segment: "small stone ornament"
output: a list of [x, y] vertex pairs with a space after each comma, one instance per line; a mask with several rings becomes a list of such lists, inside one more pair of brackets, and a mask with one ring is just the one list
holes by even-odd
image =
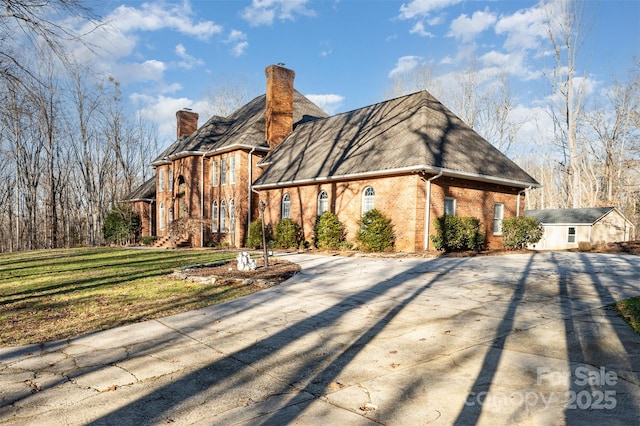
[[243, 271], [256, 270], [257, 267], [255, 259], [250, 258], [249, 254], [246, 252], [242, 252], [237, 255], [237, 271]]

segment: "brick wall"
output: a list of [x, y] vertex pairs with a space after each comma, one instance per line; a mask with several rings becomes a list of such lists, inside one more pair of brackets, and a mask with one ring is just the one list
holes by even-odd
[[[447, 177], [442, 177], [432, 182], [431, 197], [431, 217], [430, 236], [434, 233], [433, 219], [444, 214], [444, 197], [456, 198], [456, 216], [470, 216], [478, 218], [482, 222], [486, 239], [486, 244], [489, 249], [498, 249], [503, 248], [501, 235], [494, 235], [493, 223], [495, 204], [501, 202], [504, 206], [504, 218], [516, 216], [518, 191], [522, 189], [513, 187], [477, 182]], [[524, 215], [524, 195], [521, 195], [520, 210], [520, 216]]]
[[[368, 185], [375, 189], [375, 207], [391, 219], [396, 237], [396, 251], [417, 252], [424, 250], [425, 232], [426, 181], [416, 174], [408, 175], [352, 181], [336, 182], [261, 191], [261, 197], [267, 204], [265, 215], [266, 221], [274, 226], [281, 218], [281, 205], [283, 194], [288, 193], [290, 197], [290, 217], [302, 226], [304, 238], [311, 243], [313, 239], [313, 230], [318, 210], [318, 194], [324, 190], [329, 194], [329, 210], [335, 213], [346, 227], [346, 241], [354, 241], [358, 228], [358, 222], [361, 217], [363, 191]], [[493, 234], [494, 205], [501, 202], [504, 206], [504, 218], [515, 216], [519, 188], [474, 182], [442, 177], [432, 182], [429, 236], [435, 234], [434, 219], [444, 213], [444, 197], [452, 197], [456, 199], [456, 215], [461, 216], [473, 216], [481, 219], [487, 239], [487, 246], [492, 249], [502, 248], [501, 236]], [[522, 215], [525, 199], [521, 199]], [[429, 249], [434, 250], [430, 241]]]
[[151, 203], [147, 201], [134, 201], [132, 205], [134, 212], [140, 216], [141, 222], [141, 226], [140, 235], [137, 236], [138, 238], [142, 236], [152, 236], [156, 235], [156, 231], [151, 218], [155, 216], [155, 203]]

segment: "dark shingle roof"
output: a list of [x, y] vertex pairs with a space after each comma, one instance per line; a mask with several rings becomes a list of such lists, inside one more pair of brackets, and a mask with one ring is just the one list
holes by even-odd
[[600, 207], [597, 208], [556, 209], [530, 210], [525, 210], [525, 216], [530, 216], [535, 218], [543, 224], [593, 224], [614, 209], [614, 207]]
[[126, 198], [127, 201], [150, 200], [155, 199], [156, 193], [155, 181], [155, 177], [152, 177], [137, 188], [132, 191]]
[[[189, 136], [184, 136], [177, 140], [154, 160], [152, 164], [161, 163], [166, 158], [186, 152], [208, 152], [215, 151], [238, 145], [251, 147], [262, 148], [266, 151], [269, 147], [265, 139], [265, 121], [266, 95], [262, 94], [249, 102], [227, 117], [214, 116]], [[319, 118], [327, 117], [326, 113], [299, 92], [294, 89], [294, 127], [302, 123]]]
[[426, 91], [413, 94], [298, 126], [280, 145], [266, 156], [262, 164], [269, 165], [255, 183], [267, 187], [281, 184], [319, 180], [375, 173], [385, 174], [400, 170], [428, 170], [433, 173], [443, 169], [446, 175], [465, 177], [472, 179], [506, 181], [521, 187], [540, 186], [534, 179], [464, 123]]

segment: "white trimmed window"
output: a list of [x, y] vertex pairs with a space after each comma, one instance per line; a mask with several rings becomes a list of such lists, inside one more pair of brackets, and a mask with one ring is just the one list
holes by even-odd
[[218, 162], [219, 161], [215, 160], [212, 163], [212, 186], [218, 186], [219, 182], [219, 173]]
[[568, 233], [567, 242], [570, 243], [575, 243], [576, 241], [576, 227], [568, 227]]
[[159, 227], [160, 231], [165, 229], [165, 207], [163, 202], [160, 202], [158, 210], [159, 222]]
[[227, 223], [226, 219], [227, 209], [226, 203], [223, 199], [220, 204], [220, 232], [224, 233], [227, 229]]
[[226, 185], [227, 183], [227, 163], [226, 158], [222, 158], [221, 160], [220, 175], [220, 184], [222, 185]]
[[366, 187], [363, 192], [362, 201], [362, 215], [375, 208], [375, 190], [371, 187]]
[[282, 198], [281, 209], [281, 219], [290, 218], [290, 197], [288, 193], [285, 193]]
[[218, 230], [218, 206], [217, 201], [214, 200], [212, 203], [212, 232], [217, 234]]
[[318, 216], [320, 216], [325, 212], [328, 210], [328, 195], [326, 191], [321, 191], [318, 196], [318, 208], [317, 212]]
[[235, 209], [235, 202], [232, 198], [229, 203], [229, 213], [230, 223], [230, 227], [235, 227], [236, 212]]
[[456, 208], [456, 199], [452, 197], [445, 197], [444, 202], [444, 214], [447, 215], [451, 215], [455, 216]]
[[234, 185], [235, 181], [235, 173], [236, 165], [235, 156], [231, 156], [229, 159], [229, 183]]
[[159, 186], [159, 190], [160, 192], [164, 192], [165, 190], [165, 173], [164, 169], [160, 169], [158, 174]]
[[494, 203], [494, 210], [493, 231], [494, 235], [502, 235], [502, 226], [504, 211], [504, 204], [500, 203]]

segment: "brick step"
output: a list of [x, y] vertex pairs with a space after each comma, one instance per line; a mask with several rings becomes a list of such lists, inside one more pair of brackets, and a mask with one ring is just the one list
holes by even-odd
[[[153, 247], [160, 248], [172, 248], [171, 236], [165, 236], [160, 238], [154, 242]], [[178, 238], [175, 242], [175, 246], [178, 248], [186, 248], [191, 247], [191, 243], [190, 239], [188, 235]]]

